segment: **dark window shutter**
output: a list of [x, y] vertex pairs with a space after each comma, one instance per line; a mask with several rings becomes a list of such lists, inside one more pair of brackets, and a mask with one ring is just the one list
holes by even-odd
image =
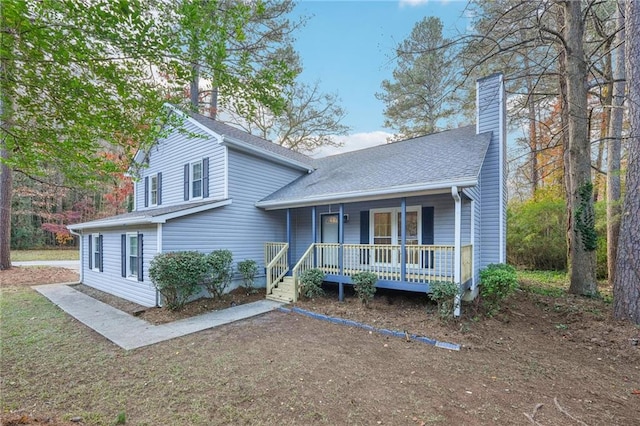
[[127, 245], [127, 241], [126, 234], [121, 234], [121, 276], [126, 278], [127, 274], [127, 264], [126, 266], [127, 256], [126, 249]]
[[185, 164], [184, 167], [184, 201], [190, 200], [189, 199], [189, 174], [190, 168], [189, 164]]
[[[434, 245], [434, 207], [422, 207], [422, 245]], [[434, 252], [430, 250], [428, 255], [421, 259], [422, 267], [432, 268], [434, 263]]]
[[144, 180], [144, 203], [145, 207], [148, 207], [149, 205], [149, 178], [147, 175]]
[[143, 234], [139, 233], [138, 232], [137, 239], [137, 246], [138, 254], [137, 252], [138, 269], [137, 267], [138, 275], [138, 281], [143, 281], [143, 275], [144, 277], [143, 268]]
[[157, 175], [157, 205], [161, 205], [162, 203], [162, 174], [160, 171]]
[[103, 261], [103, 235], [99, 235], [98, 240], [99, 238], [99, 271], [102, 272], [103, 272], [104, 268]]
[[89, 261], [88, 263], [89, 269], [93, 269], [93, 248], [92, 243], [93, 243], [92, 239], [92, 235], [88, 235], [88, 257]]
[[[368, 245], [370, 238], [369, 232], [370, 226], [370, 217], [368, 209], [367, 211], [360, 211], [360, 244], [364, 244]], [[361, 255], [360, 264], [369, 264], [370, 257], [369, 250], [361, 250]]]
[[203, 198], [205, 198], [209, 197], [209, 158], [207, 157], [205, 158], [204, 158], [202, 163], [203, 173]]

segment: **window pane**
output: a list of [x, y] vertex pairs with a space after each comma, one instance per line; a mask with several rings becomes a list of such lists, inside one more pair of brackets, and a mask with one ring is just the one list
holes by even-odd
[[138, 267], [137, 256], [130, 256], [129, 259], [129, 275], [132, 276], [137, 276], [137, 272]]
[[198, 162], [200, 163], [196, 163], [192, 164], [192, 180], [198, 180], [202, 179], [202, 163]]
[[202, 195], [202, 181], [200, 180], [196, 181], [193, 181], [192, 184], [192, 197], [201, 197]]
[[[410, 241], [417, 241], [412, 244], [417, 244], [418, 236], [418, 211], [407, 211], [406, 214], [407, 225], [406, 230], [406, 238], [407, 244], [410, 244]], [[401, 213], [398, 213], [398, 242], [402, 241], [401, 240], [402, 224], [401, 217]]]
[[374, 213], [374, 237], [389, 237], [389, 245], [391, 242], [391, 217], [392, 217], [390, 212], [385, 212], [383, 213]]

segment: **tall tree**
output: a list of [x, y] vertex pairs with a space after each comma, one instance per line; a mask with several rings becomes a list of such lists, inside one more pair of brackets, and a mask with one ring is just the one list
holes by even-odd
[[[465, 37], [472, 70], [480, 65], [495, 62], [510, 64], [517, 69], [506, 78], [512, 82], [512, 91], [519, 86], [514, 83], [520, 81], [519, 87], [536, 87], [541, 99], [549, 103], [550, 97], [559, 97], [561, 109], [558, 138], [564, 148], [564, 181], [567, 199], [567, 224], [568, 254], [571, 280], [570, 292], [591, 295], [596, 293], [595, 262], [596, 239], [591, 176], [591, 148], [589, 134], [589, 113], [587, 101], [588, 84], [592, 82], [590, 71], [595, 59], [599, 60], [601, 42], [585, 36], [585, 21], [592, 18], [594, 4], [584, 4], [578, 1], [540, 2], [524, 2], [508, 0], [496, 2], [478, 2], [479, 12], [489, 12], [478, 19], [478, 33]], [[533, 86], [527, 77], [532, 75], [536, 77]], [[534, 66], [523, 67], [527, 63]]]
[[630, 144], [628, 150], [628, 161], [626, 178], [627, 190], [622, 211], [622, 216], [616, 264], [616, 271], [614, 281], [614, 317], [621, 319], [628, 319], [640, 325], [640, 229], [638, 225], [640, 218], [640, 32], [636, 29], [640, 28], [640, 10], [637, 0], [627, 0], [625, 9], [626, 31], [625, 45], [626, 63], [626, 73], [628, 89], [629, 129]]
[[291, 86], [284, 89], [286, 103], [283, 110], [278, 114], [266, 108], [261, 108], [248, 117], [241, 116], [239, 111], [235, 113], [229, 110], [231, 118], [230, 122], [238, 125], [249, 132], [270, 140], [295, 151], [310, 154], [323, 146], [343, 146], [334, 136], [344, 135], [348, 133], [349, 127], [341, 123], [346, 113], [339, 103], [339, 98], [334, 94], [321, 92], [318, 81], [312, 85], [301, 83], [295, 83]]
[[607, 208], [607, 261], [608, 281], [610, 285], [614, 285], [618, 241], [620, 228], [621, 198], [621, 184], [620, 180], [622, 128], [624, 112], [623, 108], [626, 88], [625, 79], [625, 28], [624, 2], [620, 0], [617, 4], [616, 14], [617, 18], [617, 28], [614, 76], [611, 117], [607, 145], [607, 190], [606, 194]]
[[565, 52], [566, 70], [564, 77], [567, 85], [568, 138], [568, 149], [565, 154], [568, 159], [568, 167], [565, 171], [565, 183], [569, 197], [567, 206], [570, 216], [568, 225], [570, 272], [570, 292], [576, 294], [595, 295], [597, 290], [595, 250], [597, 246], [595, 227], [595, 214], [593, 202], [593, 185], [591, 177], [591, 147], [588, 129], [589, 125], [587, 102], [587, 92], [588, 66], [584, 48], [584, 12], [580, 1], [566, 1], [560, 5], [563, 7], [564, 27], [560, 38]]
[[[242, 109], [246, 115], [254, 111], [254, 99], [255, 89], [262, 93], [261, 87], [250, 87], [242, 91], [229, 91], [225, 85], [225, 76], [243, 74], [238, 72], [248, 65], [257, 73], [264, 73], [270, 79], [274, 79], [283, 85], [291, 82], [296, 72], [276, 53], [292, 42], [292, 33], [304, 23], [305, 19], [292, 20], [289, 16], [295, 5], [294, 0], [264, 0], [257, 2], [245, 2], [251, 6], [245, 10], [244, 23], [242, 30], [243, 37], [236, 37], [237, 27], [227, 26], [228, 34], [223, 40], [218, 37], [212, 38], [205, 34], [191, 32], [189, 47], [192, 57], [192, 80], [190, 92], [192, 107], [216, 120], [218, 113], [233, 104], [235, 109]], [[198, 14], [209, 29], [215, 32], [221, 17], [230, 16], [226, 9], [236, 10], [238, 1], [221, 0], [217, 2], [200, 2]], [[210, 49], [209, 43], [213, 43], [216, 49], [226, 54], [225, 69], [221, 70], [209, 67], [203, 53]], [[248, 84], [260, 84], [260, 79], [247, 80]], [[284, 107], [283, 103], [277, 107]]]
[[404, 139], [432, 133], [444, 127], [446, 119], [453, 116], [462, 93], [456, 93], [456, 75], [460, 70], [453, 59], [453, 52], [443, 47], [450, 43], [442, 34], [443, 24], [438, 17], [425, 17], [415, 25], [409, 37], [396, 47], [396, 67], [393, 72], [393, 80], [383, 80], [382, 85], [383, 91], [375, 95], [385, 103], [385, 120], [384, 125], [397, 131], [394, 140]]
[[[242, 41], [251, 8], [260, 8], [262, 2], [240, 2], [185, 0], [178, 2], [149, 2], [142, 0], [97, 0], [83, 3], [81, 8], [73, 1], [46, 0], [35, 2], [9, 0], [3, 2], [0, 20], [0, 142], [2, 168], [0, 182], [0, 269], [10, 268], [9, 244], [12, 172], [17, 171], [25, 175], [44, 178], [43, 171], [52, 168], [62, 173], [68, 183], [88, 184], [119, 169], [111, 157], [102, 153], [114, 151], [130, 159], [135, 150], [152, 144], [161, 128], [161, 107], [164, 102], [177, 99], [191, 80], [193, 58], [185, 47], [186, 42], [206, 37], [198, 59], [205, 69], [214, 70], [218, 84], [229, 92], [242, 90], [245, 94], [245, 108], [250, 109], [262, 102], [275, 108], [284, 103], [278, 89], [278, 79], [288, 76], [287, 65], [281, 62], [258, 68], [241, 53], [234, 56], [234, 67], [230, 66], [229, 37]], [[203, 19], [203, 14], [211, 15], [214, 10], [223, 12], [215, 14], [215, 21]]]

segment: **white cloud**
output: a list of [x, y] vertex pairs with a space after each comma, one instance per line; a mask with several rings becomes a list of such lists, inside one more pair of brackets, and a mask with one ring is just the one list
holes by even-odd
[[425, 4], [429, 2], [429, 0], [400, 0], [399, 3], [400, 7], [410, 7], [419, 6], [423, 4]]
[[360, 133], [344, 136], [335, 136], [336, 140], [344, 143], [343, 147], [323, 147], [313, 154], [313, 157], [318, 158], [366, 148], [387, 143], [386, 142], [388, 137], [392, 136], [392, 134], [384, 131], [372, 131], [374, 132]]

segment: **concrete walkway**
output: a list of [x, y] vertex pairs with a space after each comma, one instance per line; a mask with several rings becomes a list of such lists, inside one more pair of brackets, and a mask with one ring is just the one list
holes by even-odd
[[263, 300], [208, 313], [162, 325], [153, 325], [139, 318], [132, 316], [109, 305], [99, 301], [64, 284], [33, 286], [33, 288], [49, 299], [67, 313], [116, 344], [126, 350], [131, 350], [225, 324], [259, 315], [277, 309], [284, 304], [268, 300]]

